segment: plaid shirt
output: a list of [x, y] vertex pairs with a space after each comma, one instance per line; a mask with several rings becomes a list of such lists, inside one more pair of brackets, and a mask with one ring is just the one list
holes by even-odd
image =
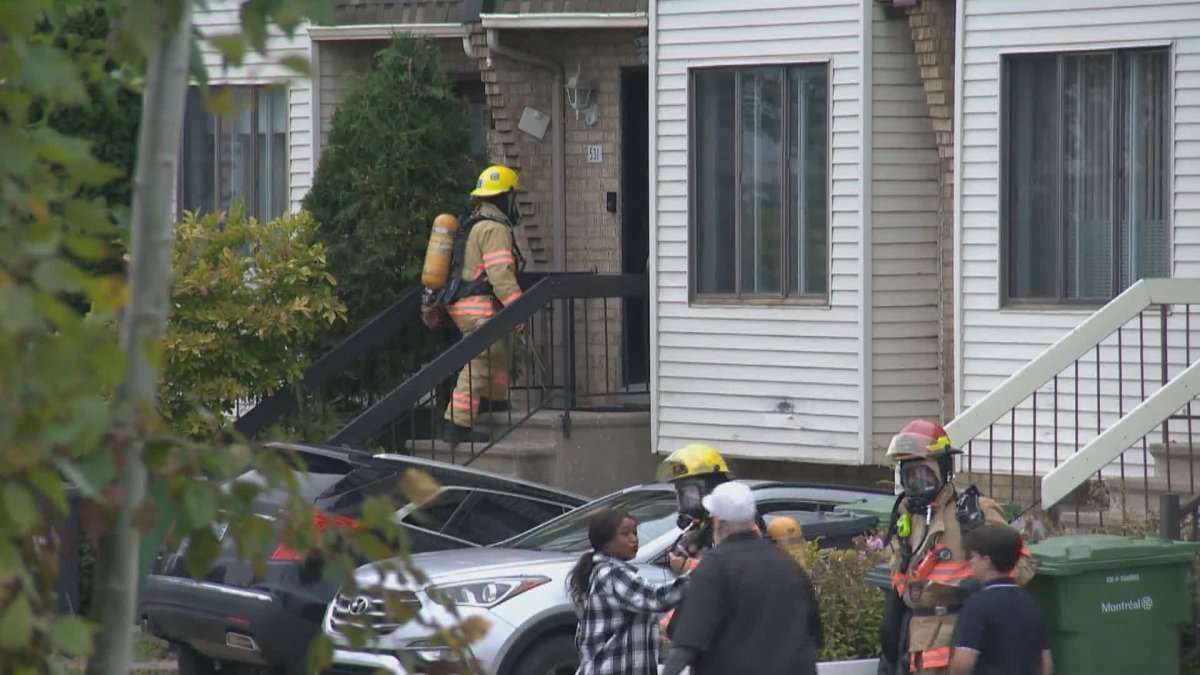
[[582, 661], [576, 675], [636, 675], [657, 674], [659, 639], [656, 614], [674, 607], [682, 598], [686, 576], [661, 584], [653, 584], [640, 577], [633, 566], [621, 560], [597, 553], [593, 557], [594, 566], [590, 579], [590, 589], [582, 607], [576, 607], [579, 618], [575, 639]]

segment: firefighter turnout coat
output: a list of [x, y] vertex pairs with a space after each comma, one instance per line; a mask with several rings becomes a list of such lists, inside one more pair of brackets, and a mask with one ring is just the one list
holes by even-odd
[[[892, 544], [891, 570], [893, 587], [910, 611], [908, 630], [908, 668], [910, 672], [924, 674], [945, 673], [948, 669], [951, 653], [951, 638], [965, 589], [959, 587], [973, 577], [963, 547], [963, 534], [956, 512], [956, 493], [952, 485], [944, 485], [934, 500], [927, 512], [912, 513], [910, 533], [906, 539], [894, 538]], [[1034, 574], [1035, 564], [1027, 549], [1023, 547], [1021, 557], [1013, 572], [1014, 579], [1023, 586]], [[1007, 524], [1007, 520], [996, 502], [985, 497], [979, 497], [979, 506], [987, 523]], [[911, 551], [906, 570], [901, 570], [906, 542]], [[908, 513], [907, 504], [900, 503], [899, 510], [901, 517]]]
[[[522, 292], [517, 280], [519, 257], [511, 229], [502, 211], [491, 203], [482, 203], [477, 212], [484, 218], [473, 224], [466, 239], [462, 267], [462, 281], [487, 280], [492, 293], [469, 295], [447, 305], [447, 311], [461, 333], [465, 336], [470, 334], [495, 314], [501, 306], [506, 306], [521, 297]], [[508, 339], [498, 341], [463, 368], [445, 415], [446, 419], [468, 427], [479, 411], [481, 395], [496, 400], [506, 400], [508, 396]]]

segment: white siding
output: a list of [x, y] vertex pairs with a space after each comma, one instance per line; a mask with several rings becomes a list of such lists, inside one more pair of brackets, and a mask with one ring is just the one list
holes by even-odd
[[[241, 68], [223, 69], [221, 55], [208, 44], [203, 45], [202, 52], [210, 83], [235, 85], [288, 84], [289, 193], [292, 211], [299, 210], [301, 201], [310, 188], [313, 174], [311, 132], [311, 87], [309, 79], [297, 75], [277, 62], [284, 57], [310, 58], [308, 31], [301, 25], [290, 39], [277, 30], [272, 30], [268, 38], [267, 55], [248, 53]], [[210, 0], [206, 6], [195, 11], [194, 24], [207, 37], [240, 33], [239, 8], [241, 3], [234, 0]]]
[[871, 176], [872, 336], [873, 444], [877, 459], [893, 433], [916, 417], [939, 419], [941, 382], [939, 347], [939, 268], [940, 248], [938, 239], [939, 157], [908, 22], [902, 17], [886, 18], [880, 3], [874, 3], [872, 66], [872, 169]]
[[[965, 3], [962, 35], [961, 134], [956, 170], [960, 186], [959, 274], [961, 355], [960, 406], [969, 406], [1089, 315], [1089, 310], [1031, 310], [1002, 308], [1000, 281], [1000, 62], [1002, 53], [1073, 50], [1170, 44], [1173, 90], [1172, 161], [1172, 268], [1174, 277], [1200, 277], [1200, 36], [1200, 3], [1184, 0], [972, 0]], [[1136, 320], [1123, 335], [1126, 367], [1122, 398], [1117, 397], [1116, 336], [1105, 342], [1098, 358], [1090, 353], [1080, 367], [1080, 446], [1142, 399], [1140, 387], [1130, 387], [1130, 378], [1138, 378], [1138, 326]], [[1069, 368], [1059, 382], [1060, 430], [1056, 437], [1048, 425], [1055, 404], [1049, 386], [1040, 393], [1037, 468], [1042, 474], [1052, 466], [1052, 451], [1064, 458], [1075, 451], [1074, 369]], [[1015, 454], [1017, 471], [1028, 473], [1033, 465], [1032, 412], [1028, 402], [1016, 417], [1014, 445], [1007, 420], [995, 430], [997, 442], [1004, 441], [1005, 450], [994, 463], [997, 471], [1010, 469], [1010, 453]], [[1157, 317], [1147, 318], [1147, 395], [1154, 389], [1159, 367]], [[1183, 311], [1171, 316], [1172, 344], [1183, 345]], [[1184, 354], [1171, 354], [1171, 375], [1182, 367]], [[1129, 461], [1141, 464], [1141, 449], [1128, 453]], [[1097, 399], [1103, 412], [1097, 418]]]
[[[863, 406], [860, 369], [861, 311], [862, 73], [862, 6], [859, 0], [672, 0], [657, 3], [651, 38], [655, 57], [654, 173], [655, 273], [653, 285], [656, 358], [655, 450], [667, 452], [692, 441], [712, 442], [730, 456], [844, 463], [861, 462], [860, 422]], [[688, 68], [718, 65], [829, 61], [831, 90], [830, 293], [828, 307], [721, 307], [688, 305], [688, 186]]]

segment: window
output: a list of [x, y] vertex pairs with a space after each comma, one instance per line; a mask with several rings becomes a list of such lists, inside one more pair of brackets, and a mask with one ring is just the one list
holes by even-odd
[[207, 212], [228, 209], [232, 202], [241, 201], [249, 214], [260, 220], [270, 220], [288, 211], [287, 90], [280, 87], [232, 87], [232, 91], [238, 115], [231, 118], [212, 115], [205, 109], [203, 93], [197, 88], [189, 89], [185, 115], [183, 149], [180, 175], [179, 210], [199, 210]]
[[456, 514], [452, 521], [442, 530], [443, 534], [484, 545], [490, 545], [513, 537], [562, 514], [564, 508], [555, 504], [508, 494], [483, 491], [477, 491], [473, 500]]
[[486, 112], [487, 108], [485, 90], [481, 80], [461, 79], [455, 83], [454, 88], [456, 92], [466, 103], [467, 107], [471, 152], [478, 156], [486, 155], [486, 135], [487, 131], [486, 118]]
[[441, 532], [471, 494], [470, 490], [451, 488], [443, 488], [430, 500], [412, 511], [402, 519], [404, 523], [436, 532]]
[[1168, 50], [1156, 49], [1006, 57], [1005, 64], [1004, 204], [1006, 297], [1011, 301], [1057, 302], [1106, 302], [1140, 278], [1169, 276], [1168, 217], [1169, 202], [1168, 143], [1169, 101]]
[[712, 299], [773, 300], [796, 297], [825, 298], [828, 284], [828, 67], [824, 65], [702, 69], [692, 70], [691, 131], [691, 237], [693, 248], [691, 270], [693, 295]]

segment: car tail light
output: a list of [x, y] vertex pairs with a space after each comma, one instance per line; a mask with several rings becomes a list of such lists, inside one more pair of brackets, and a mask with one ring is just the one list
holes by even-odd
[[[358, 521], [349, 517], [333, 514], [329, 514], [319, 511], [314, 511], [313, 526], [315, 532], [321, 532], [331, 526], [347, 528], [354, 531], [360, 531], [366, 528]], [[270, 560], [277, 561], [297, 561], [301, 558], [297, 552], [285, 543], [280, 543], [270, 556]]]

